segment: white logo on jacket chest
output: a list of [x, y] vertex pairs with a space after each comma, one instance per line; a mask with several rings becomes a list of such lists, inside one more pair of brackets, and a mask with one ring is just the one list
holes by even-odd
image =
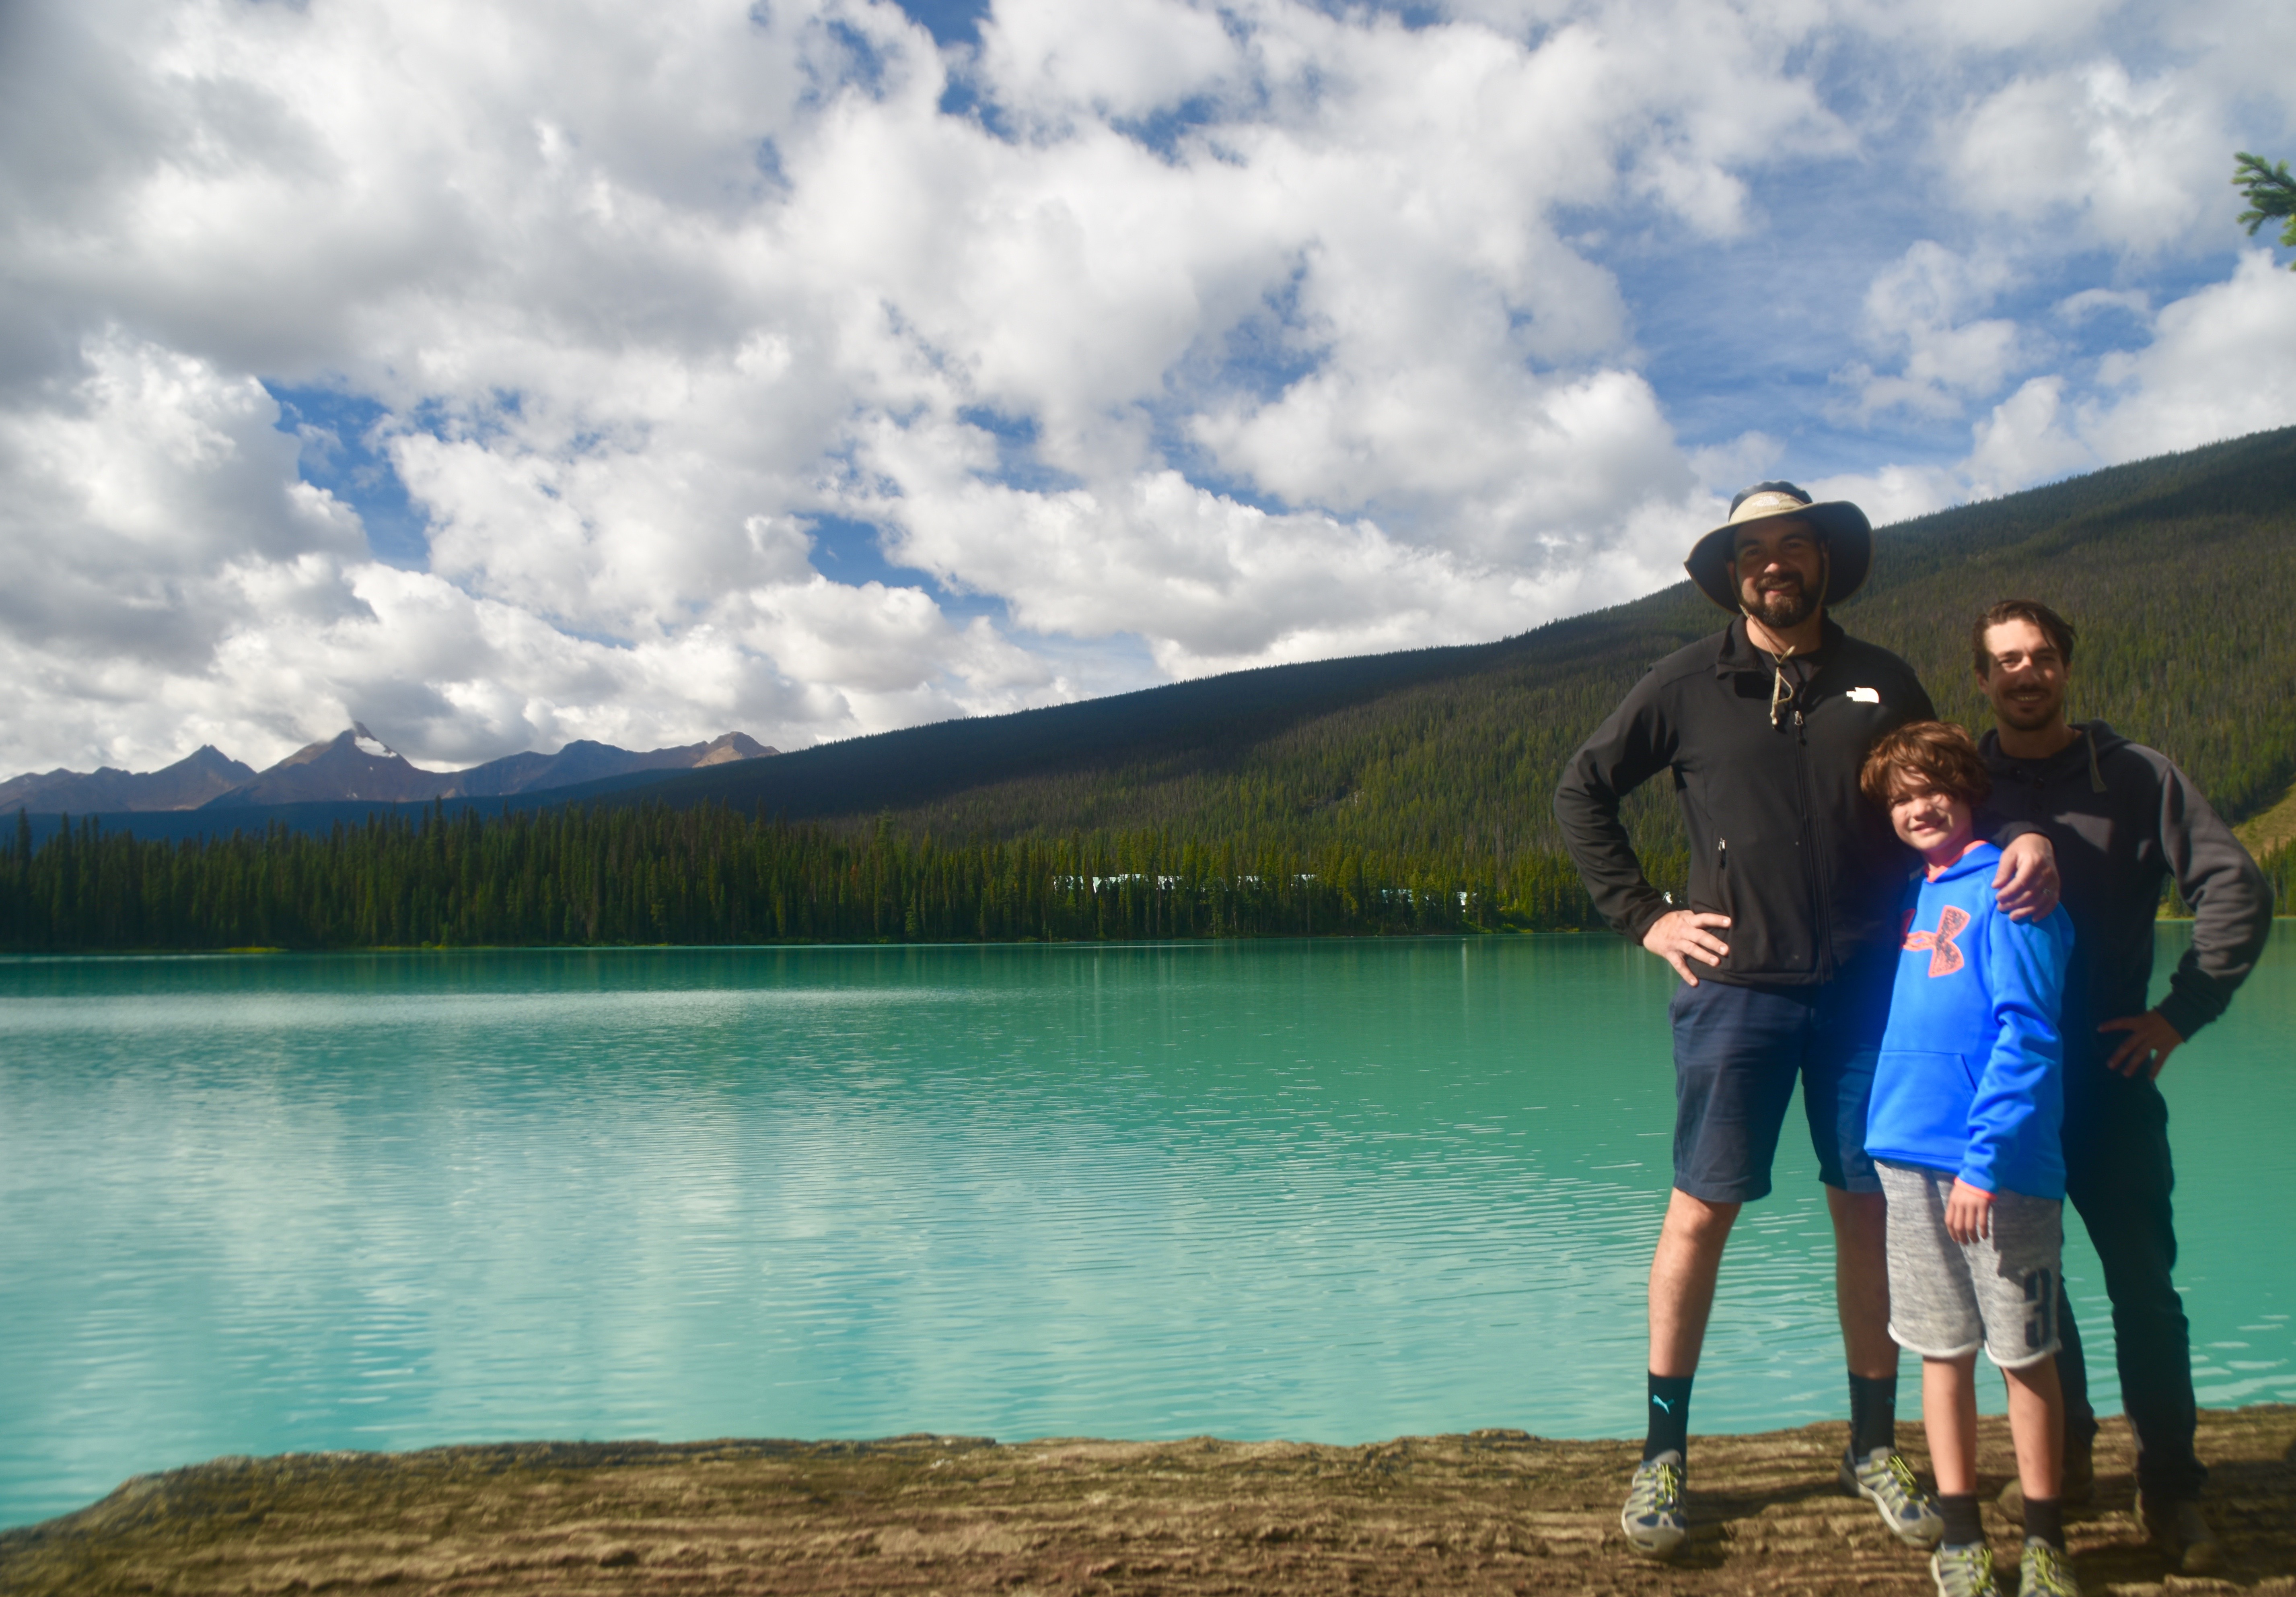
[[1850, 702], [1879, 705], [1881, 701], [1878, 690], [1870, 687], [1857, 687], [1848, 689], [1847, 699]]

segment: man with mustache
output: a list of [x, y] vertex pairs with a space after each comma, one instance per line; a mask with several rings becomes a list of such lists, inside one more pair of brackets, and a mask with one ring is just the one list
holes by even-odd
[[[1799, 1079], [1835, 1235], [1837, 1300], [1849, 1374], [1852, 1436], [1839, 1474], [1843, 1488], [1872, 1502], [1893, 1535], [1915, 1547], [1935, 1544], [1943, 1523], [1894, 1446], [1898, 1347], [1890, 1334], [1884, 1204], [1875, 1167], [1864, 1151], [1868, 1098], [1896, 964], [1898, 909], [1911, 860], [1858, 786], [1865, 754], [1882, 734], [1935, 713], [1912, 668], [1890, 652], [1849, 638], [1824, 613], [1859, 588], [1871, 564], [1871, 525], [1855, 504], [1816, 502], [1792, 483], [1769, 481], [1738, 494], [1726, 523], [1702, 538], [1685, 564], [1695, 585], [1735, 618], [1726, 630], [1658, 662], [1573, 757], [1556, 792], [1555, 813], [1592, 900], [1615, 928], [1667, 960], [1681, 978], [1671, 1008], [1677, 1091], [1674, 1185], [1649, 1279], [1648, 1436], [1620, 1522], [1630, 1546], [1649, 1556], [1671, 1557], [1687, 1540], [1685, 1494], [1688, 1400], [1725, 1245], [1741, 1206], [1769, 1193], [1771, 1161]], [[1646, 779], [1672, 771], [1692, 850], [1687, 904], [1677, 905], [1646, 879], [1620, 817], [1622, 800]], [[1993, 885], [2003, 910], [2020, 918], [2049, 912], [2057, 894], [2051, 846], [2030, 825], [1992, 834], [2005, 853]]]
[[[2136, 1436], [2142, 1517], [2152, 1537], [2184, 1573], [2203, 1573], [2218, 1563], [2218, 1543], [2196, 1502], [2207, 1472], [2194, 1455], [2195, 1409], [2187, 1322], [2171, 1278], [2177, 1255], [2166, 1105], [2154, 1082], [2173, 1051], [2221, 1014], [2258, 959], [2271, 930], [2271, 893], [2256, 864], [2184, 772], [2161, 753], [2121, 738], [2101, 720], [2071, 725], [2063, 715], [2076, 634], [2062, 616], [2036, 600], [2007, 599], [1988, 608], [1972, 627], [1973, 669], [1997, 720], [1980, 746], [1995, 784], [1980, 821], [2037, 823], [2057, 845], [2065, 902], [2079, 929], [2063, 1006], [2066, 1194], [2082, 1218], [2103, 1264], [2112, 1311], [2124, 1408]], [[2065, 1396], [2065, 1498], [2077, 1501], [2091, 1491], [2095, 1431], [2080, 1337], [2060, 1288], [2058, 1369]], [[2147, 1008], [2158, 903], [2171, 877], [2194, 912], [2193, 938], [2160, 1005]]]

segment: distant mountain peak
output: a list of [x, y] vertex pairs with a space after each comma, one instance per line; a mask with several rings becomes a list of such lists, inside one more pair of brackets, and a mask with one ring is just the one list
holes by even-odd
[[260, 774], [208, 744], [162, 771], [138, 774], [107, 767], [91, 774], [62, 770], [25, 775], [0, 784], [0, 811], [20, 807], [44, 813], [144, 811], [350, 800], [402, 803], [439, 798], [504, 796], [645, 771], [671, 772], [775, 755], [778, 751], [735, 730], [707, 742], [638, 753], [586, 739], [570, 742], [554, 754], [521, 753], [462, 770], [431, 770], [413, 764], [359, 720], [332, 737], [303, 746]]
[[356, 721], [332, 739], [308, 745], [262, 773], [243, 780], [210, 803], [218, 807], [350, 800], [402, 803], [443, 798], [498, 797], [650, 770], [674, 771], [763, 757], [778, 752], [736, 730], [708, 742], [638, 753], [588, 740], [571, 741], [555, 754], [520, 753], [461, 770], [432, 770], [414, 765], [363, 724]]
[[532, 753], [513, 755], [454, 774], [444, 796], [496, 796], [542, 790], [644, 771], [676, 771], [773, 755], [779, 752], [737, 731], [729, 731], [710, 741], [636, 752], [585, 739], [570, 741], [552, 756]]
[[62, 770], [25, 775], [0, 785], [0, 809], [24, 808], [47, 813], [64, 811], [78, 813], [191, 810], [255, 778], [255, 771], [209, 745], [204, 745], [187, 757], [157, 772], [134, 773], [106, 766], [91, 774]]
[[452, 773], [430, 770], [413, 765], [357, 721], [326, 741], [309, 745], [209, 803], [217, 807], [311, 802], [347, 799], [394, 803], [418, 801], [437, 796], [452, 780]]
[[709, 766], [778, 754], [778, 748], [762, 745], [740, 731], [729, 731], [709, 742], [694, 762], [695, 767]]

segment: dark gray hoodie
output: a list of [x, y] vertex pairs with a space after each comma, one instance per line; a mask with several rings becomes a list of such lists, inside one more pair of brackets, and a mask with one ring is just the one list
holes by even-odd
[[1995, 785], [1978, 828], [2013, 820], [2038, 824], [2053, 842], [2077, 941], [2064, 1001], [2068, 1045], [2095, 1041], [2100, 1022], [2144, 1012], [2152, 962], [2156, 914], [2165, 882], [2172, 877], [2195, 917], [2192, 941], [2159, 1008], [2164, 1018], [2185, 1039], [2220, 1016], [2259, 957], [2271, 926], [2270, 889], [2251, 858], [2185, 774], [2159, 751], [2125, 740], [2100, 720], [2075, 725], [2076, 741], [2049, 759], [2030, 762], [2005, 756], [1992, 730], [1980, 745]]

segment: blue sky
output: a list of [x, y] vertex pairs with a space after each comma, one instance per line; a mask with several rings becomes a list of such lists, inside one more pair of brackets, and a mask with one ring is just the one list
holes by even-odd
[[983, 0], [906, 0], [900, 9], [928, 29], [936, 43], [944, 47], [978, 45], [980, 23], [989, 14], [991, 7]]
[[454, 765], [586, 737], [644, 747], [739, 729], [783, 746], [1275, 662], [1496, 637], [1663, 585], [1734, 488], [1771, 474], [1859, 499], [1881, 521], [2296, 419], [2296, 274], [2234, 224], [2234, 151], [2296, 153], [2296, 11], [2226, 0], [2161, 11], [2083, 0], [1743, 7], [1705, 0], [1470, 0], [1414, 7], [1177, 0], [595, 2], [578, 29], [545, 5], [320, 0], [302, 8], [94, 0], [12, 7], [1, 21], [0, 528], [13, 576], [0, 604], [0, 656], [21, 690], [0, 720], [0, 770], [163, 763], [207, 741], [260, 764], [358, 718], [423, 763]]

